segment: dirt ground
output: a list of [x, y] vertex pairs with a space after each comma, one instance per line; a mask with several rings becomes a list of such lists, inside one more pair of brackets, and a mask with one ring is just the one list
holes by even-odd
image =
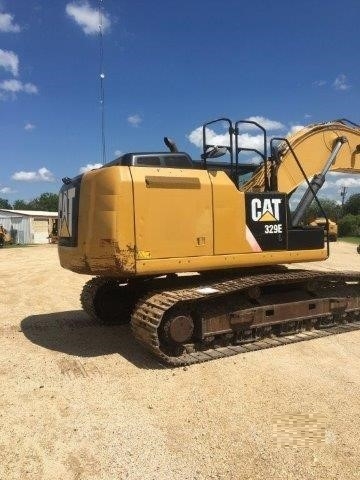
[[[128, 326], [105, 327], [94, 324], [80, 308], [79, 295], [87, 278], [61, 269], [58, 263], [56, 245], [0, 250], [1, 289], [0, 348], [0, 479], [5, 480], [66, 480], [235, 479], [360, 479], [360, 331], [279, 347], [174, 370], [163, 368], [134, 343]], [[331, 245], [332, 259], [311, 266], [324, 269], [360, 270], [360, 256], [356, 252], [356, 246], [339, 242]]]

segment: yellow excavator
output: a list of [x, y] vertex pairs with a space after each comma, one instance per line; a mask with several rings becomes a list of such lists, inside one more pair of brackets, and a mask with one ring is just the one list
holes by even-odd
[[[81, 274], [94, 275], [83, 287], [81, 302], [84, 309], [92, 318], [104, 323], [125, 323], [130, 321], [135, 338], [163, 362], [171, 366], [184, 365], [352, 330], [360, 328], [360, 273], [335, 273], [286, 268], [283, 264], [324, 260], [330, 253], [325, 228], [306, 226], [303, 220], [306, 210], [313, 200], [319, 203], [317, 196], [328, 171], [360, 173], [360, 126], [344, 119], [309, 126], [286, 138], [268, 138], [266, 131], [259, 123], [247, 120], [234, 122], [224, 117], [202, 125], [203, 152], [199, 161], [193, 160], [187, 153], [179, 152], [174, 142], [164, 138], [169, 151], [127, 153], [99, 168], [73, 178], [64, 177], [59, 200], [59, 256], [62, 267]], [[250, 127], [261, 134], [261, 149], [247, 148], [242, 133]], [[303, 181], [308, 185], [294, 209], [290, 208], [290, 197]], [[226, 134], [226, 141], [214, 143], [213, 129], [220, 127]], [[259, 163], [239, 162], [245, 154], [258, 156]], [[225, 154], [227, 161], [218, 160]]]

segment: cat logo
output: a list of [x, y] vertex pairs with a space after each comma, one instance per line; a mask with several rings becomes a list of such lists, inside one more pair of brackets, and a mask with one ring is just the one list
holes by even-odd
[[282, 198], [266, 198], [262, 199], [258, 198], [253, 198], [251, 202], [251, 212], [252, 220], [258, 222], [278, 222], [280, 219], [280, 205], [282, 202]]

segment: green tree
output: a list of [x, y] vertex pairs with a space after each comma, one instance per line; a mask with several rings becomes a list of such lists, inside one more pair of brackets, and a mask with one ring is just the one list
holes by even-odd
[[59, 195], [56, 193], [43, 193], [36, 199], [38, 204], [39, 210], [43, 210], [49, 212], [57, 212], [58, 208], [59, 200]]
[[348, 214], [343, 217], [343, 218], [339, 220], [338, 226], [339, 230], [339, 235], [342, 236], [358, 236], [360, 233], [360, 215], [356, 215]]
[[344, 204], [344, 214], [360, 215], [360, 193], [358, 193], [350, 196], [346, 202]]
[[28, 208], [28, 203], [23, 200], [22, 200], [19, 199], [14, 201], [13, 206], [15, 210], [30, 210], [29, 206]]
[[23, 200], [16, 200], [14, 203], [14, 209], [19, 210], [28, 210], [56, 212], [58, 209], [58, 195], [53, 193], [44, 193], [37, 197], [27, 202]]
[[55, 212], [58, 210], [58, 195], [53, 193], [44, 193], [30, 202], [29, 201], [29, 205], [31, 205], [31, 209], [36, 210], [48, 211]]
[[0, 198], [0, 208], [5, 209], [10, 209], [12, 208], [11, 205], [7, 199]]
[[[327, 199], [320, 199], [321, 205], [327, 217], [331, 220], [337, 222], [341, 216], [341, 206], [337, 204], [337, 202], [333, 200]], [[305, 216], [305, 223], [309, 223], [315, 219], [319, 217], [323, 217], [323, 214], [318, 205], [316, 201], [313, 201], [309, 208], [307, 210]]]

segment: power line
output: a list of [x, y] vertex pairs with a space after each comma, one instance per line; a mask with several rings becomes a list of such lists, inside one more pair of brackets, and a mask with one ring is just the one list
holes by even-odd
[[101, 135], [102, 157], [102, 163], [105, 164], [106, 162], [106, 151], [105, 128], [105, 95], [104, 82], [105, 78], [104, 69], [104, 58], [103, 35], [103, 0], [99, 0], [99, 38], [100, 68], [99, 76], [100, 80], [100, 96], [101, 118]]

